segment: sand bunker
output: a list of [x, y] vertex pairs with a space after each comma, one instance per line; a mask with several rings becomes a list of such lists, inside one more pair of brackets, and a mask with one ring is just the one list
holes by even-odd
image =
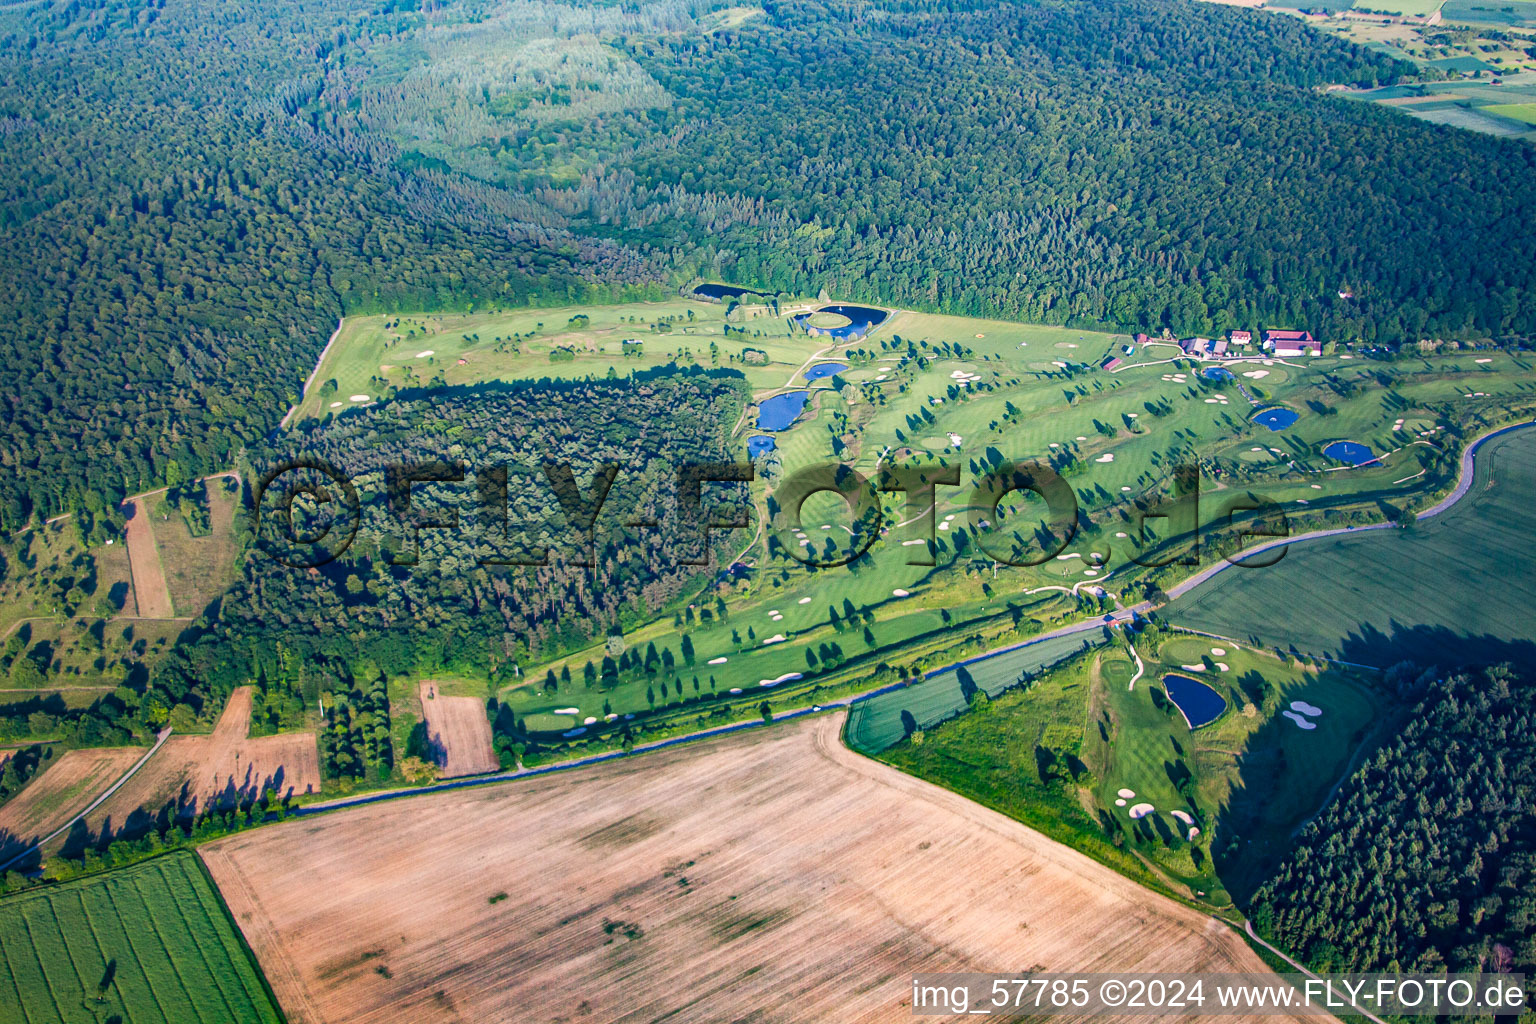
[[1133, 819], [1139, 819], [1153, 812], [1155, 808], [1153, 804], [1143, 802], [1133, 805], [1128, 812], [1129, 816]]
[[1126, 806], [1127, 801], [1123, 798], [1115, 799], [1115, 805], [1118, 807], [1122, 807]]
[[349, 396], [351, 402], [364, 402], [369, 401], [369, 396], [365, 394], [354, 394], [354, 395]]
[[1114, 461], [1115, 457], [1113, 453], [1106, 453], [1096, 458], [1094, 462], [1101, 463], [1110, 463]]
[[428, 349], [417, 353], [415, 358], [426, 358], [435, 354], [434, 350]]
[[1182, 810], [1172, 810], [1171, 815], [1185, 825], [1192, 825], [1194, 822], [1193, 816]]
[[1127, 788], [1122, 788], [1118, 790], [1117, 795], [1120, 797], [1128, 799], [1132, 798], [1136, 795], [1134, 790]]
[[577, 707], [558, 708], [552, 713], [559, 715], [574, 715], [579, 714], [580, 709]]
[[726, 663], [728, 659], [724, 656], [723, 656], [708, 660], [708, 665], [717, 665]]
[[924, 544], [927, 542], [922, 539], [913, 539], [911, 540], [903, 541], [901, 546], [912, 546]]
[[808, 597], [804, 597], [799, 599], [797, 603], [801, 605], [807, 604], [811, 602], [812, 598]]
[[1243, 372], [1244, 377], [1252, 379], [1261, 379], [1268, 376], [1270, 371], [1266, 370], [1252, 370]]
[[906, 590], [901, 588], [897, 588], [892, 591], [893, 596], [900, 598], [908, 597], [910, 593]]
[[1227, 672], [1231, 670], [1228, 664], [1223, 662], [1217, 662], [1216, 665], [1217, 669], [1221, 672]]
[[1220, 657], [1226, 655], [1226, 651], [1224, 648], [1214, 647], [1210, 649], [1210, 653], [1214, 656]]
[[788, 638], [782, 634], [777, 634], [762, 641], [763, 644], [766, 645], [783, 642]]
[[790, 672], [781, 675], [773, 679], [764, 679], [759, 681], [759, 686], [764, 687], [770, 687], [786, 681], [802, 678], [802, 673], [798, 672]]
[[1297, 700], [1291, 702], [1290, 707], [1291, 709], [1307, 716], [1316, 717], [1322, 715], [1322, 709], [1305, 701]]
[[1292, 720], [1300, 728], [1307, 731], [1315, 730], [1317, 725], [1293, 710], [1285, 710], [1281, 713]]
[[1202, 664], [1185, 664], [1180, 667], [1187, 671], [1202, 672], [1206, 670], [1206, 666]]

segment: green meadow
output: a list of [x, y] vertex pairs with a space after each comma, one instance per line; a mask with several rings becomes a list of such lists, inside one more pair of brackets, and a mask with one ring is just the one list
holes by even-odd
[[0, 899], [0, 1019], [18, 1024], [91, 1024], [114, 1020], [145, 1024], [240, 1024], [283, 1020], [219, 898], [193, 854], [180, 851], [114, 872]]
[[[1067, 662], [939, 724], [918, 730], [878, 755], [891, 764], [1008, 814], [1144, 881], [1221, 911], [1246, 895], [1288, 845], [1288, 835], [1320, 807], [1334, 783], [1376, 731], [1384, 698], [1375, 690], [1374, 675], [1340, 667], [1294, 660], [1201, 637], [1153, 632], [1130, 650], [1123, 640], [1072, 656]], [[1216, 720], [1192, 731], [1167, 696], [1161, 680], [1174, 672], [1201, 679], [1226, 701], [1226, 709]], [[1295, 700], [1321, 711], [1306, 730], [1284, 714]]]

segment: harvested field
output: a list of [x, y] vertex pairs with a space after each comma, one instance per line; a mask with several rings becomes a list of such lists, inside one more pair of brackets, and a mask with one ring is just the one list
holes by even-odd
[[312, 733], [294, 733], [248, 739], [252, 691], [249, 687], [236, 688], [212, 733], [207, 735], [173, 735], [147, 764], [116, 793], [86, 818], [91, 835], [141, 831], [151, 816], [173, 803], [179, 815], [188, 817], [215, 804], [228, 806], [268, 791], [284, 796], [318, 791], [321, 783], [316, 742]]
[[424, 681], [419, 690], [429, 749], [444, 778], [451, 778], [497, 771], [501, 766], [492, 745], [492, 733], [483, 702], [473, 697], [452, 697], [438, 693], [436, 682]]
[[206, 845], [201, 852], [292, 1022], [555, 1020], [890, 1020], [910, 1018], [910, 975], [923, 970], [1266, 970], [1233, 932], [990, 810], [846, 750], [838, 739], [841, 719], [830, 716], [504, 785], [355, 808], [318, 820], [292, 821]]
[[68, 751], [13, 797], [0, 806], [0, 862], [7, 861], [46, 835], [67, 823], [145, 754], [145, 747], [79, 749]]
[[128, 516], [126, 531], [126, 542], [138, 615], [145, 618], [172, 618], [174, 612], [151, 522], [146, 498], [141, 497], [125, 503]]

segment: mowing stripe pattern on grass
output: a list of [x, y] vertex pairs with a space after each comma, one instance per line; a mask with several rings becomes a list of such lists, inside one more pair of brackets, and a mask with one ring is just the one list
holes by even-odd
[[94, 1024], [115, 1014], [135, 1024], [262, 1024], [282, 1021], [263, 982], [194, 856], [180, 851], [129, 868], [0, 901], [0, 1020], [24, 1024]]

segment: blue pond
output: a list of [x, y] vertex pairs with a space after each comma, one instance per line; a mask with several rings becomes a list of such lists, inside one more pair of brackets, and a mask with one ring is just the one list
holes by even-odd
[[1373, 450], [1367, 445], [1352, 441], [1337, 441], [1323, 447], [1323, 454], [1336, 460], [1356, 466], [1362, 466], [1376, 461], [1377, 457]]
[[829, 336], [840, 342], [864, 336], [887, 319], [888, 314], [884, 310], [853, 305], [834, 304], [822, 307], [814, 312], [838, 314], [849, 319], [849, 324], [834, 328], [823, 328], [805, 325], [813, 313], [796, 314], [792, 319], [803, 327], [813, 336]]
[[837, 363], [818, 363], [805, 372], [805, 378], [807, 382], [811, 382], [833, 376], [846, 371], [848, 368], [847, 364]]
[[1264, 410], [1251, 417], [1252, 422], [1258, 423], [1271, 431], [1279, 431], [1284, 430], [1296, 423], [1301, 415], [1296, 411], [1279, 407], [1273, 407]]
[[748, 438], [747, 447], [749, 459], [755, 460], [764, 454], [775, 449], [776, 445], [774, 438], [770, 436], [760, 435]]
[[795, 391], [776, 395], [763, 401], [760, 406], [758, 428], [762, 430], [775, 431], [787, 429], [802, 413], [809, 395], [808, 391]]
[[1214, 366], [1203, 369], [1202, 374], [1205, 378], [1213, 380], [1235, 380], [1234, 374], [1229, 370], [1224, 367]]
[[1208, 685], [1198, 680], [1178, 674], [1169, 674], [1162, 679], [1168, 696], [1183, 714], [1191, 729], [1198, 728], [1211, 722], [1220, 716], [1226, 707], [1226, 700]]

